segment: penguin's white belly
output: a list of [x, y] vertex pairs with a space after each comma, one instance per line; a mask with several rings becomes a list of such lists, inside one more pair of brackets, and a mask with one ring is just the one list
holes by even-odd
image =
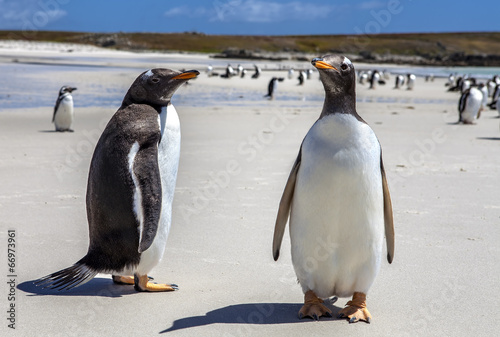
[[57, 130], [66, 130], [70, 129], [73, 121], [74, 112], [73, 105], [73, 101], [72, 96], [68, 95], [61, 101], [56, 112], [54, 120], [55, 125]]
[[304, 291], [313, 290], [319, 297], [324, 298], [336, 295], [342, 297], [351, 296], [355, 291], [367, 293], [380, 267], [384, 233], [383, 196], [380, 166], [380, 146], [375, 135], [369, 126], [357, 120], [354, 116], [345, 114], [335, 114], [324, 117], [315, 124], [308, 133], [302, 146], [302, 156], [301, 163], [297, 176], [290, 217], [290, 231], [293, 265], [299, 281]]
[[172, 206], [179, 162], [181, 137], [180, 132], [180, 122], [176, 111], [173, 105], [169, 105], [168, 107], [163, 109], [159, 117], [159, 123], [162, 136], [158, 151], [158, 163], [160, 172], [162, 188], [162, 203], [160, 220], [157, 232], [153, 242], [149, 248], [141, 254], [141, 259], [136, 271], [140, 274], [146, 274], [159, 263], [163, 256], [170, 228], [172, 215]]
[[464, 109], [461, 115], [463, 121], [471, 123], [477, 116], [479, 110], [481, 106], [483, 96], [480, 90], [475, 88], [471, 88], [469, 96], [467, 98]]

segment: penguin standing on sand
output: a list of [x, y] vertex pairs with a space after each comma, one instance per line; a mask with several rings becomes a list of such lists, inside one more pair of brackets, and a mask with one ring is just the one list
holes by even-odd
[[480, 117], [480, 112], [482, 104], [483, 98], [483, 93], [476, 87], [471, 87], [464, 92], [461, 96], [459, 100], [458, 108], [459, 114], [459, 123], [462, 122], [465, 124], [474, 124], [474, 121]]
[[376, 89], [377, 85], [379, 84], [380, 78], [380, 74], [376, 69], [372, 74], [369, 81], [370, 85], [369, 89]]
[[292, 261], [299, 282], [305, 295], [303, 307], [299, 311], [299, 318], [307, 316], [317, 319], [321, 316], [331, 316], [331, 310], [324, 305], [322, 300], [332, 296], [353, 297], [339, 315], [348, 318], [350, 323], [362, 320], [370, 322], [371, 316], [366, 307], [366, 296], [379, 270], [382, 260], [384, 233], [387, 241], [387, 259], [390, 264], [394, 256], [394, 232], [392, 207], [382, 159], [381, 146], [374, 132], [356, 112], [355, 83], [355, 71], [350, 59], [339, 55], [328, 55], [311, 61], [318, 70], [325, 90], [325, 99], [321, 115], [305, 136], [285, 187], [280, 203], [276, 221], [273, 242], [273, 258], [277, 260], [287, 220], [290, 215], [290, 230]]
[[407, 90], [413, 90], [413, 89], [415, 85], [416, 80], [416, 76], [413, 74], [407, 74]]
[[65, 131], [74, 132], [71, 128], [72, 122], [73, 124], [74, 114], [73, 99], [71, 93], [78, 88], [66, 86], [61, 86], [59, 93], [54, 109], [52, 121], [55, 125], [56, 131], [64, 132]]
[[115, 283], [134, 285], [137, 291], [170, 291], [178, 289], [176, 285], [150, 283], [147, 275], [160, 261], [164, 252], [171, 222], [172, 204], [177, 174], [180, 151], [180, 123], [175, 109], [171, 102], [171, 98], [175, 91], [188, 80], [196, 77], [200, 73], [194, 70], [179, 72], [166, 69], [152, 69], [141, 74], [134, 82], [126, 94], [121, 106], [108, 123], [97, 144], [92, 159], [89, 173], [86, 199], [89, 228], [89, 248], [86, 256], [70, 267], [47, 276], [35, 282], [39, 286], [62, 290], [67, 290], [88, 282], [98, 273], [111, 273]]
[[400, 89], [404, 84], [405, 80], [403, 75], [397, 75], [395, 79], [395, 87], [393, 88], [397, 89]]
[[276, 77], [273, 77], [270, 81], [268, 85], [268, 94], [263, 97], [268, 97], [271, 101], [274, 97], [274, 93], [276, 89], [278, 80], [280, 82], [281, 82], [285, 79], [281, 77], [280, 78]]
[[255, 71], [254, 74], [250, 77], [253, 79], [257, 79], [259, 78], [261, 74], [261, 70], [259, 66], [255, 65], [254, 66]]

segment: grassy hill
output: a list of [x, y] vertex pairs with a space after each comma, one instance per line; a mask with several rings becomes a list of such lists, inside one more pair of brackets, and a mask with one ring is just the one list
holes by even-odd
[[127, 50], [183, 51], [209, 53], [219, 53], [219, 56], [256, 58], [275, 53], [301, 54], [313, 54], [317, 55], [334, 52], [356, 55], [363, 61], [442, 65], [500, 66], [500, 32], [470, 33], [386, 34], [364, 35], [260, 36], [210, 35], [199, 33], [98, 33], [42, 31], [32, 32], [10, 31], [0, 31], [0, 39], [9, 39], [77, 43], [84, 43], [103, 47]]

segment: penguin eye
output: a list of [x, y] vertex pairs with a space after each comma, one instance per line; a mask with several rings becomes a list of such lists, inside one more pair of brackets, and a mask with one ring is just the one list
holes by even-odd
[[153, 78], [151, 81], [154, 83], [158, 83], [160, 80], [157, 78]]
[[348, 66], [346, 64], [342, 64], [341, 67], [342, 70], [347, 70]]

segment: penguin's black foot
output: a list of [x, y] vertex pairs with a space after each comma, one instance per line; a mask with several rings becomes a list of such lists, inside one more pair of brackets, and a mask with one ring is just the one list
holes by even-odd
[[298, 315], [300, 319], [306, 317], [310, 317], [316, 320], [319, 320], [319, 317], [323, 316], [332, 317], [332, 311], [323, 304], [323, 300], [317, 297], [315, 293], [311, 289], [305, 293], [304, 298], [304, 304], [299, 311]]
[[347, 302], [346, 307], [339, 312], [339, 318], [347, 318], [349, 321], [349, 323], [354, 323], [362, 320], [370, 324], [372, 317], [366, 307], [366, 294], [358, 292], [354, 292], [352, 300]]
[[134, 277], [134, 287], [136, 291], [143, 292], [158, 292], [175, 291], [179, 289], [177, 284], [158, 284], [149, 282], [150, 278], [146, 275], [141, 276], [136, 274]]

